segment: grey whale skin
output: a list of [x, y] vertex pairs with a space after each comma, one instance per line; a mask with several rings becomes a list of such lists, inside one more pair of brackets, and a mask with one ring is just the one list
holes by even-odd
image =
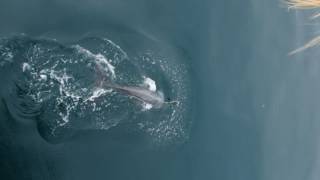
[[105, 88], [110, 88], [121, 93], [128, 95], [135, 98], [140, 101], [140, 102], [145, 103], [152, 105], [153, 108], [157, 108], [158, 109], [162, 107], [166, 102], [164, 101], [164, 97], [162, 93], [158, 91], [152, 91], [144, 87], [130, 86], [122, 86], [115, 84], [104, 83], [103, 86]]
[[101, 79], [99, 83], [101, 87], [105, 88], [109, 88], [121, 93], [129, 96], [134, 98], [143, 103], [151, 104], [153, 109], [154, 108], [158, 109], [162, 108], [164, 104], [179, 104], [179, 102], [177, 101], [168, 101], [168, 102], [164, 100], [164, 96], [162, 92], [158, 91], [152, 91], [145, 87], [133, 86], [122, 86], [111, 82], [109, 78], [104, 74], [102, 68], [97, 65], [96, 67], [98, 75], [102, 77], [102, 81]]

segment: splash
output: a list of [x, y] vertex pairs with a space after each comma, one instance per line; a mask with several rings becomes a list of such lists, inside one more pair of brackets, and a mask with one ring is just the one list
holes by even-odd
[[157, 89], [155, 81], [148, 77], [143, 77], [144, 79], [144, 84], [150, 91], [154, 91], [154, 93]]
[[[35, 115], [43, 136], [48, 141], [61, 136], [62, 132], [68, 134], [69, 130], [77, 131], [84, 130], [108, 130], [121, 124], [130, 124], [131, 128], [146, 134], [151, 138], [154, 143], [183, 142], [188, 138], [189, 119], [188, 115], [189, 91], [186, 66], [176, 59], [160, 55], [150, 50], [142, 50], [130, 57], [119, 45], [105, 38], [86, 38], [74, 43], [66, 45], [53, 40], [43, 39], [35, 39], [24, 36], [20, 36], [6, 39], [0, 46], [1, 62], [5, 67], [7, 63], [19, 64], [19, 73], [15, 79], [16, 89], [10, 97], [24, 97], [22, 101], [28, 99], [39, 107]], [[142, 104], [132, 98], [103, 87], [100, 82], [105, 78], [118, 84], [140, 86], [146, 86], [149, 90], [163, 92], [165, 97], [169, 97], [181, 103], [175, 105], [169, 104], [160, 109], [155, 109], [149, 104]], [[28, 107], [22, 106], [15, 98], [7, 99], [11, 112], [18, 114], [28, 114]], [[21, 61], [14, 61], [15, 57], [23, 57]], [[22, 90], [17, 93], [17, 87]]]

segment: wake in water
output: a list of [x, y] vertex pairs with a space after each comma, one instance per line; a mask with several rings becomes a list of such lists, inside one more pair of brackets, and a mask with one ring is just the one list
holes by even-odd
[[[188, 132], [190, 124], [190, 118], [188, 118], [189, 90], [188, 71], [182, 61], [160, 55], [149, 49], [129, 55], [119, 46], [110, 40], [103, 38], [85, 38], [75, 43], [63, 44], [55, 40], [41, 39], [36, 39], [25, 36], [7, 38], [0, 39], [0, 61], [1, 75], [8, 77], [2, 89], [2, 96], [12, 117], [18, 121], [36, 120], [40, 134], [49, 142], [61, 142], [62, 137], [68, 136], [80, 130], [107, 130], [121, 124], [130, 124], [131, 128], [146, 134], [156, 143], [183, 142], [188, 138]], [[132, 87], [147, 92], [161, 94], [165, 103], [160, 108], [155, 108], [155, 104], [142, 98], [136, 94], [132, 94]], [[107, 81], [118, 86], [102, 85]], [[119, 91], [129, 91], [127, 87], [131, 87], [131, 92], [126, 94]], [[176, 103], [169, 103], [165, 101], [173, 101]]]

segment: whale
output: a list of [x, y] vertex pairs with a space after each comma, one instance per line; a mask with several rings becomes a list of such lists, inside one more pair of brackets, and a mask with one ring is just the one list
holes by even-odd
[[172, 104], [179, 105], [180, 101], [171, 101], [170, 97], [167, 97], [167, 101], [165, 100], [164, 95], [161, 91], [158, 91], [152, 90], [144, 86], [132, 86], [120, 85], [113, 82], [108, 78], [99, 64], [97, 64], [96, 67], [96, 73], [97, 73], [99, 77], [99, 81], [98, 83], [101, 88], [107, 89], [111, 89], [117, 92], [127, 96], [132, 97], [142, 103], [150, 106], [153, 108], [158, 109], [162, 108], [165, 104]]
[[143, 103], [151, 105], [152, 107], [158, 109], [163, 107], [163, 105], [168, 103], [170, 102], [165, 101], [163, 93], [160, 91], [152, 91], [145, 87], [133, 86], [122, 86], [117, 84], [105, 83], [104, 82], [103, 88], [108, 88], [123, 94], [134, 98]]

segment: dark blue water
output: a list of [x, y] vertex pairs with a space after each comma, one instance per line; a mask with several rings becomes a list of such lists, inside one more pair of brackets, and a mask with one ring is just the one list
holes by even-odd
[[[319, 62], [316, 48], [294, 56], [288, 56], [288, 52], [300, 46], [307, 40], [317, 34], [317, 23], [308, 21], [308, 13], [289, 12], [276, 0], [242, 0], [167, 1], [147, 0], [129, 1], [125, 0], [93, 1], [56, 0], [50, 1], [33, 0], [26, 2], [15, 0], [2, 0], [0, 4], [0, 81], [1, 85], [0, 122], [0, 179], [50, 179], [54, 180], [87, 179], [141, 179], [177, 180], [181, 179], [204, 180], [278, 180], [295, 180], [318, 179], [319, 160], [318, 155], [319, 106], [318, 95]], [[148, 78], [154, 81], [164, 97], [179, 101], [179, 106], [174, 105], [156, 109], [120, 93], [110, 91], [99, 86], [104, 81], [111, 81], [120, 85], [146, 86]]]

